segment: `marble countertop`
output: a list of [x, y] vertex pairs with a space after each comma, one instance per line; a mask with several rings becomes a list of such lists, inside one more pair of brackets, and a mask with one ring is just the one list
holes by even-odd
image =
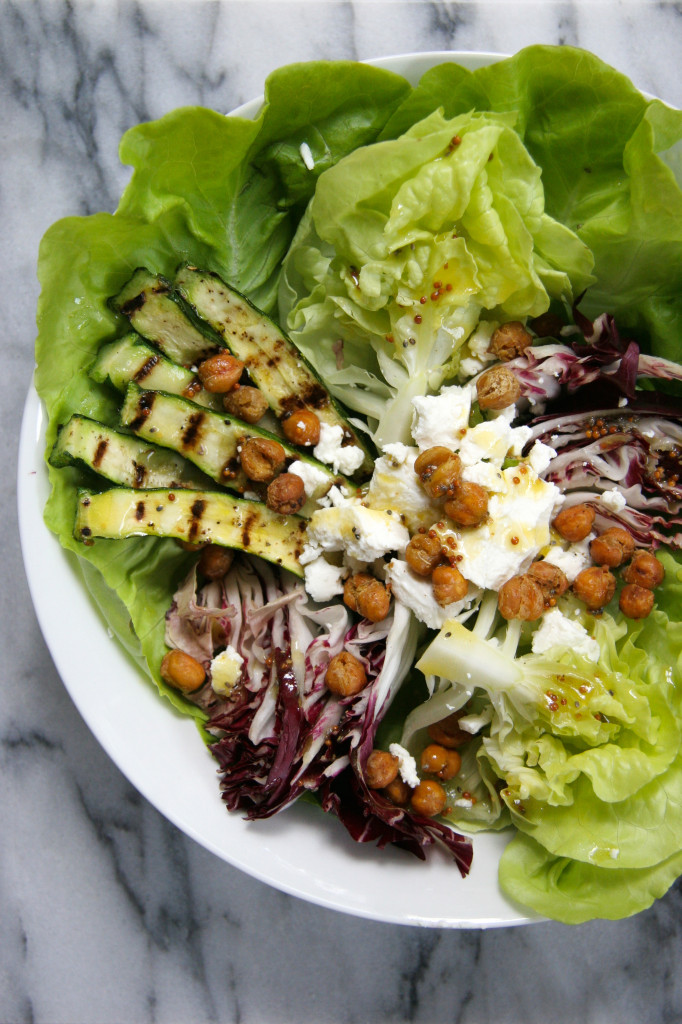
[[32, 374], [37, 250], [41, 234], [57, 217], [113, 209], [127, 175], [117, 160], [117, 140], [127, 127], [181, 105], [201, 103], [225, 112], [262, 91], [265, 76], [280, 63], [317, 58], [369, 58], [391, 53], [447, 49], [510, 52], [532, 42], [583, 45], [631, 76], [637, 86], [682, 106], [682, 10], [675, 3], [473, 2], [246, 2], [115, 2], [87, 0], [0, 1], [0, 234], [4, 273], [1, 402], [3, 491], [0, 499], [8, 540], [3, 552], [0, 629], [3, 657], [0, 738], [0, 1020], [6, 1024], [24, 1022], [297, 1022], [413, 1021], [511, 1024], [515, 1022], [641, 1022], [682, 1019], [682, 987], [678, 968], [682, 947], [681, 891], [678, 884], [652, 910], [620, 923], [597, 922], [573, 928], [549, 923], [514, 929], [456, 932], [384, 925], [324, 910], [271, 889], [222, 862], [178, 831], [137, 793], [93, 739], [60, 681], [33, 614], [18, 544], [15, 491], [17, 427]]

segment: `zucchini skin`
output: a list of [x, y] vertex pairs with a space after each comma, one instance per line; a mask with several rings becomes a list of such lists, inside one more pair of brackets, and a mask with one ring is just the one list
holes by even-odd
[[53, 467], [60, 468], [71, 465], [85, 467], [112, 482], [137, 489], [150, 487], [201, 488], [205, 483], [205, 477], [177, 453], [153, 445], [129, 434], [124, 434], [98, 421], [75, 413], [60, 429], [48, 460]]
[[362, 480], [371, 474], [373, 465], [371, 454], [329, 394], [323, 383], [305, 358], [279, 326], [240, 293], [228, 285], [215, 273], [184, 265], [177, 271], [174, 284], [180, 295], [197, 316], [205, 320], [235, 356], [244, 362], [250, 376], [262, 391], [276, 415], [282, 418], [303, 407], [311, 409], [323, 423], [341, 426], [345, 437], [365, 453], [365, 458], [356, 476]]
[[280, 516], [261, 503], [244, 500], [223, 492], [164, 489], [140, 490], [116, 487], [100, 493], [84, 490], [79, 490], [74, 531], [76, 539], [88, 542], [94, 538], [122, 539], [137, 536], [151, 536], [172, 538], [192, 543], [210, 543], [247, 552], [284, 568], [302, 578], [304, 573], [299, 561], [305, 540], [306, 521], [298, 515]]
[[138, 333], [152, 342], [173, 361], [187, 367], [199, 362], [220, 350], [222, 341], [206, 328], [193, 323], [179, 301], [171, 283], [159, 275], [154, 275], [147, 268], [139, 267], [119, 293], [109, 300], [112, 308], [127, 318]]
[[195, 373], [163, 355], [158, 349], [145, 341], [137, 334], [130, 332], [122, 337], [106, 343], [100, 349], [88, 372], [90, 377], [98, 383], [109, 382], [116, 390], [124, 392], [131, 381], [151, 390], [158, 390], [188, 398], [197, 404], [219, 411], [223, 411], [222, 396], [207, 392]]

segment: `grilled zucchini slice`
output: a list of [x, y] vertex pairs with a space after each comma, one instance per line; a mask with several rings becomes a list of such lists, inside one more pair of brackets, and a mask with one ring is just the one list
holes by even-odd
[[311, 408], [323, 423], [341, 426], [345, 441], [363, 449], [365, 458], [357, 474], [362, 479], [372, 472], [372, 458], [366, 447], [341, 412], [312, 368], [291, 341], [274, 322], [215, 274], [184, 265], [175, 277], [175, 287], [192, 310], [210, 325], [236, 357], [244, 362], [251, 378], [262, 391], [273, 410], [280, 419], [303, 407]]
[[60, 429], [48, 460], [53, 467], [60, 468], [69, 465], [85, 466], [112, 482], [137, 489], [158, 487], [202, 489], [207, 482], [203, 474], [178, 454], [165, 448], [159, 448], [136, 437], [119, 432], [108, 426], [85, 416], [75, 414]]
[[171, 284], [165, 278], [153, 274], [145, 268], [138, 268], [119, 294], [110, 300], [112, 308], [127, 317], [137, 333], [151, 341], [173, 361], [188, 367], [219, 351], [221, 347], [221, 340], [192, 322], [180, 304]]
[[245, 551], [278, 565], [300, 577], [304, 574], [298, 558], [304, 546], [306, 521], [298, 515], [280, 516], [261, 503], [244, 500], [222, 492], [160, 489], [142, 491], [117, 487], [101, 493], [79, 490], [74, 534], [77, 539], [87, 541], [96, 538], [120, 539], [147, 535], [172, 538], [193, 543], [205, 542]]
[[99, 383], [107, 381], [119, 391], [124, 391], [131, 381], [147, 388], [183, 396], [200, 405], [217, 410], [223, 410], [222, 396], [206, 391], [195, 373], [163, 356], [158, 349], [147, 343], [138, 335], [131, 332], [102, 346], [88, 371], [90, 376]]

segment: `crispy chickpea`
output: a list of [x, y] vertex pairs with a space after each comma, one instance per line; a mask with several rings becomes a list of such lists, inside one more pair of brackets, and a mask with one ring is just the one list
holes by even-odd
[[521, 387], [515, 374], [507, 366], [496, 366], [483, 373], [478, 379], [476, 384], [479, 409], [499, 410], [504, 409], [516, 403], [521, 396]]
[[229, 570], [234, 560], [234, 550], [217, 545], [210, 544], [203, 548], [198, 563], [198, 569], [204, 576], [211, 580], [215, 580], [223, 578]]
[[173, 649], [166, 654], [162, 660], [160, 668], [160, 674], [165, 681], [175, 688], [185, 693], [190, 693], [199, 689], [205, 681], [205, 671], [201, 663], [193, 657], [178, 649]]
[[247, 423], [254, 424], [260, 420], [268, 409], [268, 403], [261, 391], [257, 387], [247, 386], [239, 386], [223, 396], [223, 404], [227, 412]]
[[512, 321], [503, 324], [492, 333], [489, 350], [501, 360], [506, 362], [522, 354], [532, 344], [533, 338], [520, 321]]
[[619, 607], [622, 613], [629, 618], [636, 619], [644, 618], [650, 614], [654, 604], [654, 595], [652, 590], [634, 583], [628, 583], [623, 587], [619, 599]]
[[244, 472], [250, 480], [258, 482], [269, 482], [280, 473], [284, 466], [286, 458], [285, 450], [278, 442], [264, 438], [250, 438], [242, 444], [241, 453], [241, 465]]
[[428, 496], [435, 500], [445, 497], [458, 483], [461, 470], [461, 460], [457, 454], [442, 446], [435, 446], [421, 453], [415, 461], [414, 468]]
[[545, 606], [543, 590], [537, 581], [531, 575], [523, 574], [512, 577], [498, 591], [498, 606], [500, 613], [506, 620], [519, 619], [526, 621], [534, 621], [542, 615]]
[[405, 559], [408, 565], [417, 575], [426, 577], [430, 576], [433, 571], [442, 559], [442, 546], [438, 537], [425, 534], [416, 534], [407, 545], [405, 553]]
[[589, 504], [578, 504], [561, 510], [555, 518], [552, 525], [562, 538], [572, 543], [581, 541], [587, 537], [592, 529], [595, 517], [595, 510]]
[[365, 769], [365, 780], [368, 787], [372, 789], [382, 789], [394, 782], [398, 775], [399, 763], [398, 758], [386, 751], [375, 749], [369, 755]]
[[423, 751], [421, 755], [421, 768], [424, 772], [436, 775], [441, 779], [445, 781], [452, 779], [459, 771], [461, 767], [461, 757], [457, 751], [449, 749], [437, 744], [430, 744]]
[[410, 787], [398, 775], [393, 781], [385, 787], [383, 791], [390, 801], [399, 806], [404, 806], [408, 803], [411, 793]]
[[306, 500], [305, 490], [303, 480], [294, 473], [282, 473], [273, 480], [267, 487], [266, 504], [271, 510], [282, 515], [293, 515], [300, 511]]
[[225, 393], [231, 391], [240, 378], [244, 370], [244, 363], [236, 358], [230, 353], [226, 351], [221, 351], [200, 363], [197, 370], [198, 375], [205, 389], [212, 393]]
[[602, 533], [590, 543], [590, 554], [594, 562], [598, 565], [613, 568], [621, 565], [632, 557], [635, 545], [633, 537], [628, 531], [620, 527], [612, 527]]
[[310, 447], [319, 444], [321, 424], [318, 416], [311, 410], [305, 408], [296, 410], [282, 419], [281, 424], [285, 437], [293, 444]]
[[576, 596], [591, 610], [598, 610], [607, 605], [613, 596], [616, 586], [616, 579], [606, 566], [593, 566], [581, 571], [573, 582], [572, 588]]
[[459, 713], [455, 712], [439, 722], [431, 724], [428, 728], [428, 735], [433, 741], [441, 746], [452, 750], [464, 745], [471, 738], [471, 734], [462, 729], [459, 725]]
[[384, 584], [368, 573], [357, 573], [345, 580], [343, 595], [345, 604], [351, 609], [370, 621], [379, 622], [386, 618], [390, 607], [390, 595]]
[[330, 660], [325, 677], [325, 683], [331, 692], [341, 697], [352, 697], [362, 691], [368, 682], [364, 667], [357, 657], [346, 651], [342, 651]]
[[563, 570], [549, 562], [542, 560], [533, 563], [528, 570], [528, 574], [538, 583], [542, 590], [546, 601], [562, 596], [569, 587], [569, 582]]
[[433, 780], [424, 780], [412, 791], [411, 798], [412, 809], [418, 814], [427, 817], [432, 817], [441, 813], [445, 807], [447, 798], [445, 791], [441, 785]]
[[461, 600], [466, 596], [468, 589], [468, 582], [456, 566], [442, 565], [433, 569], [432, 578], [434, 597], [439, 605], [444, 606]]
[[488, 516], [488, 493], [485, 488], [478, 484], [466, 481], [460, 481], [456, 487], [453, 495], [444, 503], [444, 511], [452, 521], [461, 526], [477, 526]]
[[634, 554], [632, 560], [623, 572], [623, 578], [627, 584], [635, 584], [650, 589], [654, 589], [664, 580], [665, 572], [663, 565], [653, 553], [639, 549]]

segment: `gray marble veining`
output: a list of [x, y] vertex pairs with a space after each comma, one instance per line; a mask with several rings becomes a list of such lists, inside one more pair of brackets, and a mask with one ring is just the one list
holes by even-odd
[[128, 174], [117, 159], [117, 142], [124, 129], [180, 105], [199, 102], [225, 112], [261, 91], [267, 73], [282, 63], [322, 57], [365, 58], [413, 50], [470, 49], [509, 52], [531, 42], [575, 44], [589, 48], [626, 73], [642, 88], [682, 105], [682, 12], [678, 3], [312, 2], [109, 2], [48, 0], [9, 3], [0, 1], [0, 233], [4, 278], [0, 427], [3, 439], [0, 508], [5, 529], [0, 625], [3, 658], [0, 735], [0, 1020], [8, 1024], [27, 1022], [323, 1022], [417, 1021], [474, 1024], [673, 1021], [682, 1019], [680, 970], [682, 895], [678, 885], [650, 911], [618, 924], [598, 922], [572, 929], [553, 924], [484, 933], [401, 928], [350, 918], [297, 901], [235, 871], [182, 835], [135, 792], [91, 736], [61, 684], [35, 622], [18, 549], [14, 486], [16, 439], [23, 400], [30, 381], [37, 287], [34, 270], [40, 235], [57, 217], [114, 208]]

